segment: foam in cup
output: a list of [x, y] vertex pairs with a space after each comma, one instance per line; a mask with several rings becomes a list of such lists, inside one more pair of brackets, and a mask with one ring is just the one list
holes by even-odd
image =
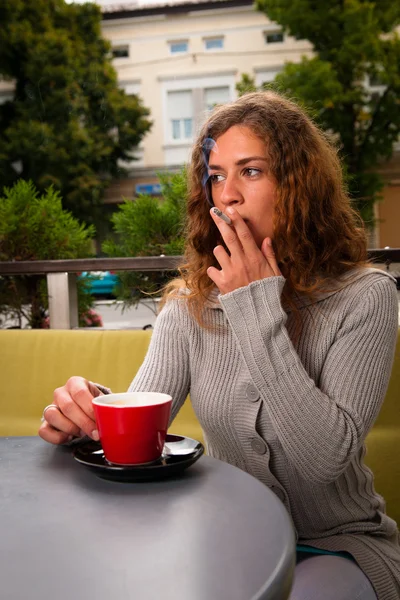
[[93, 399], [93, 404], [103, 405], [113, 407], [138, 407], [159, 405], [170, 401], [171, 397], [167, 394], [147, 392], [127, 392], [129, 393], [113, 394], [100, 396]]

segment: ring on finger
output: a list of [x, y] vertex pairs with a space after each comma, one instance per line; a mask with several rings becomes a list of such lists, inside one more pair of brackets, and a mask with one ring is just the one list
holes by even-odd
[[56, 408], [61, 414], [61, 411], [59, 407], [55, 404], [49, 404], [44, 408], [41, 419], [42, 423], [45, 419], [45, 414], [48, 409], [52, 407]]

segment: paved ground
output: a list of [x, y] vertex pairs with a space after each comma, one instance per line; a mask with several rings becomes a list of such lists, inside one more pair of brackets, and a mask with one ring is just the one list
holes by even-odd
[[110, 300], [103, 300], [95, 303], [95, 310], [101, 315], [103, 322], [103, 328], [108, 329], [143, 328], [149, 325], [153, 327], [156, 317], [156, 313], [158, 301], [148, 300], [142, 302], [135, 307], [123, 310], [123, 303]]
[[[148, 326], [154, 326], [156, 317], [157, 301], [149, 300], [141, 302], [138, 306], [123, 310], [123, 303], [112, 300], [100, 300], [95, 303], [95, 309], [102, 317], [104, 329], [119, 329], [142, 328]], [[17, 324], [13, 322], [9, 321], [2, 324], [2, 327], [10, 327]], [[399, 306], [399, 327], [400, 325], [400, 291], [398, 292]]]
[[[94, 309], [101, 315], [103, 322], [103, 328], [109, 329], [142, 328], [148, 326], [153, 326], [155, 321], [158, 301], [148, 300], [141, 302], [138, 306], [123, 310], [123, 302], [118, 302], [114, 300], [100, 300], [94, 303]], [[17, 320], [8, 319], [1, 323], [1, 328], [8, 328], [18, 326]], [[26, 321], [24, 318], [22, 327], [26, 327]]]

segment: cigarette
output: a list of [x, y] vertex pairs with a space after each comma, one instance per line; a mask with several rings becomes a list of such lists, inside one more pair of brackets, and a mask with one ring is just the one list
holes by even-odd
[[222, 211], [215, 207], [213, 207], [212, 210], [214, 213], [226, 223], [230, 226], [232, 222], [230, 218], [222, 212]]

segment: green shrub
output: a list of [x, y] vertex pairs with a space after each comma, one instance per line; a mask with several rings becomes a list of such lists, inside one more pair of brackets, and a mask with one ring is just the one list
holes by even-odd
[[[18, 180], [12, 188], [5, 188], [0, 199], [0, 261], [18, 261], [68, 259], [87, 257], [93, 255], [92, 249], [94, 232], [94, 227], [81, 224], [67, 211], [63, 209], [60, 194], [50, 186], [41, 196], [31, 181]], [[0, 282], [0, 316], [17, 319], [20, 325], [24, 317], [27, 321], [29, 327], [38, 328], [45, 326], [46, 311], [48, 305], [46, 280], [44, 275], [23, 275], [21, 276], [3, 277]], [[78, 283], [78, 298], [80, 317], [91, 308], [93, 301], [84, 283]]]
[[[146, 195], [142, 195], [133, 200], [125, 199], [111, 219], [113, 224], [114, 237], [105, 241], [102, 246], [104, 252], [110, 256], [119, 257], [153, 256], [168, 255], [182, 255], [184, 248], [184, 231], [187, 184], [186, 169], [176, 174], [159, 174], [162, 195], [161, 199]], [[147, 297], [151, 294], [159, 293], [161, 289], [176, 273], [169, 271], [163, 272], [121, 272], [120, 277], [120, 285], [117, 291], [119, 299], [123, 300], [126, 306], [137, 304], [140, 299]]]

